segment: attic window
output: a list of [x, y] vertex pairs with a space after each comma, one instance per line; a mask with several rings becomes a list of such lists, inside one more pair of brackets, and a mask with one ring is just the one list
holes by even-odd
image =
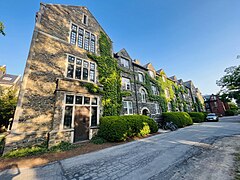
[[13, 79], [10, 77], [4, 77], [3, 80], [10, 81]]
[[87, 25], [88, 23], [88, 15], [87, 17], [84, 13], [83, 18], [83, 24]]

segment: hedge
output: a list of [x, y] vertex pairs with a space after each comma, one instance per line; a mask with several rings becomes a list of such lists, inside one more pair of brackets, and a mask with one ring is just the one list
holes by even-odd
[[235, 115], [235, 111], [233, 110], [226, 110], [225, 112], [225, 116], [234, 116]]
[[193, 123], [193, 122], [189, 114], [185, 112], [166, 112], [162, 114], [163, 116], [163, 120], [167, 122], [172, 122], [178, 126], [180, 128], [190, 125], [194, 124]]
[[100, 123], [98, 135], [99, 136], [109, 141], [115, 142], [116, 141], [124, 141], [129, 137], [139, 136], [143, 136], [148, 134], [157, 132], [158, 131], [158, 127], [156, 122], [152, 119], [146, 116], [140, 115], [130, 115], [126, 116], [109, 116], [103, 117], [100, 119]]
[[194, 123], [200, 123], [205, 121], [205, 115], [201, 112], [190, 112], [188, 113], [192, 119]]

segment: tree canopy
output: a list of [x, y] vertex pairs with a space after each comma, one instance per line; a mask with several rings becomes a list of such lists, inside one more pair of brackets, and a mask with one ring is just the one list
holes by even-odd
[[4, 35], [5, 36], [6, 35], [4, 31], [5, 26], [4, 25], [1, 21], [0, 24], [0, 34]]
[[235, 99], [237, 103], [240, 103], [240, 65], [238, 66], [232, 66], [228, 68], [225, 69], [225, 74], [221, 79], [217, 81], [217, 85], [221, 87], [221, 92], [220, 92], [222, 96], [226, 101], [228, 100]]

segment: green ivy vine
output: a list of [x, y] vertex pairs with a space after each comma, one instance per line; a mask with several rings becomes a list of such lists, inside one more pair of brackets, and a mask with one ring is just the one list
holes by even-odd
[[99, 44], [100, 56], [92, 55], [94, 54], [89, 54], [88, 57], [96, 61], [99, 75], [99, 81], [103, 86], [102, 94], [103, 116], [110, 116], [119, 115], [122, 107], [121, 83], [120, 70], [118, 67], [117, 61], [112, 57], [112, 45], [110, 40], [106, 35], [105, 33], [101, 32], [100, 33]]

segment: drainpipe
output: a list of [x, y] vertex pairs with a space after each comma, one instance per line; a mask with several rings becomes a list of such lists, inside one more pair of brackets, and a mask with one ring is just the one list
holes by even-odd
[[137, 110], [137, 114], [139, 114], [138, 100], [137, 90], [136, 81], [136, 77], [135, 73], [134, 64], [132, 63], [133, 70], [134, 84], [135, 92], [136, 106]]

